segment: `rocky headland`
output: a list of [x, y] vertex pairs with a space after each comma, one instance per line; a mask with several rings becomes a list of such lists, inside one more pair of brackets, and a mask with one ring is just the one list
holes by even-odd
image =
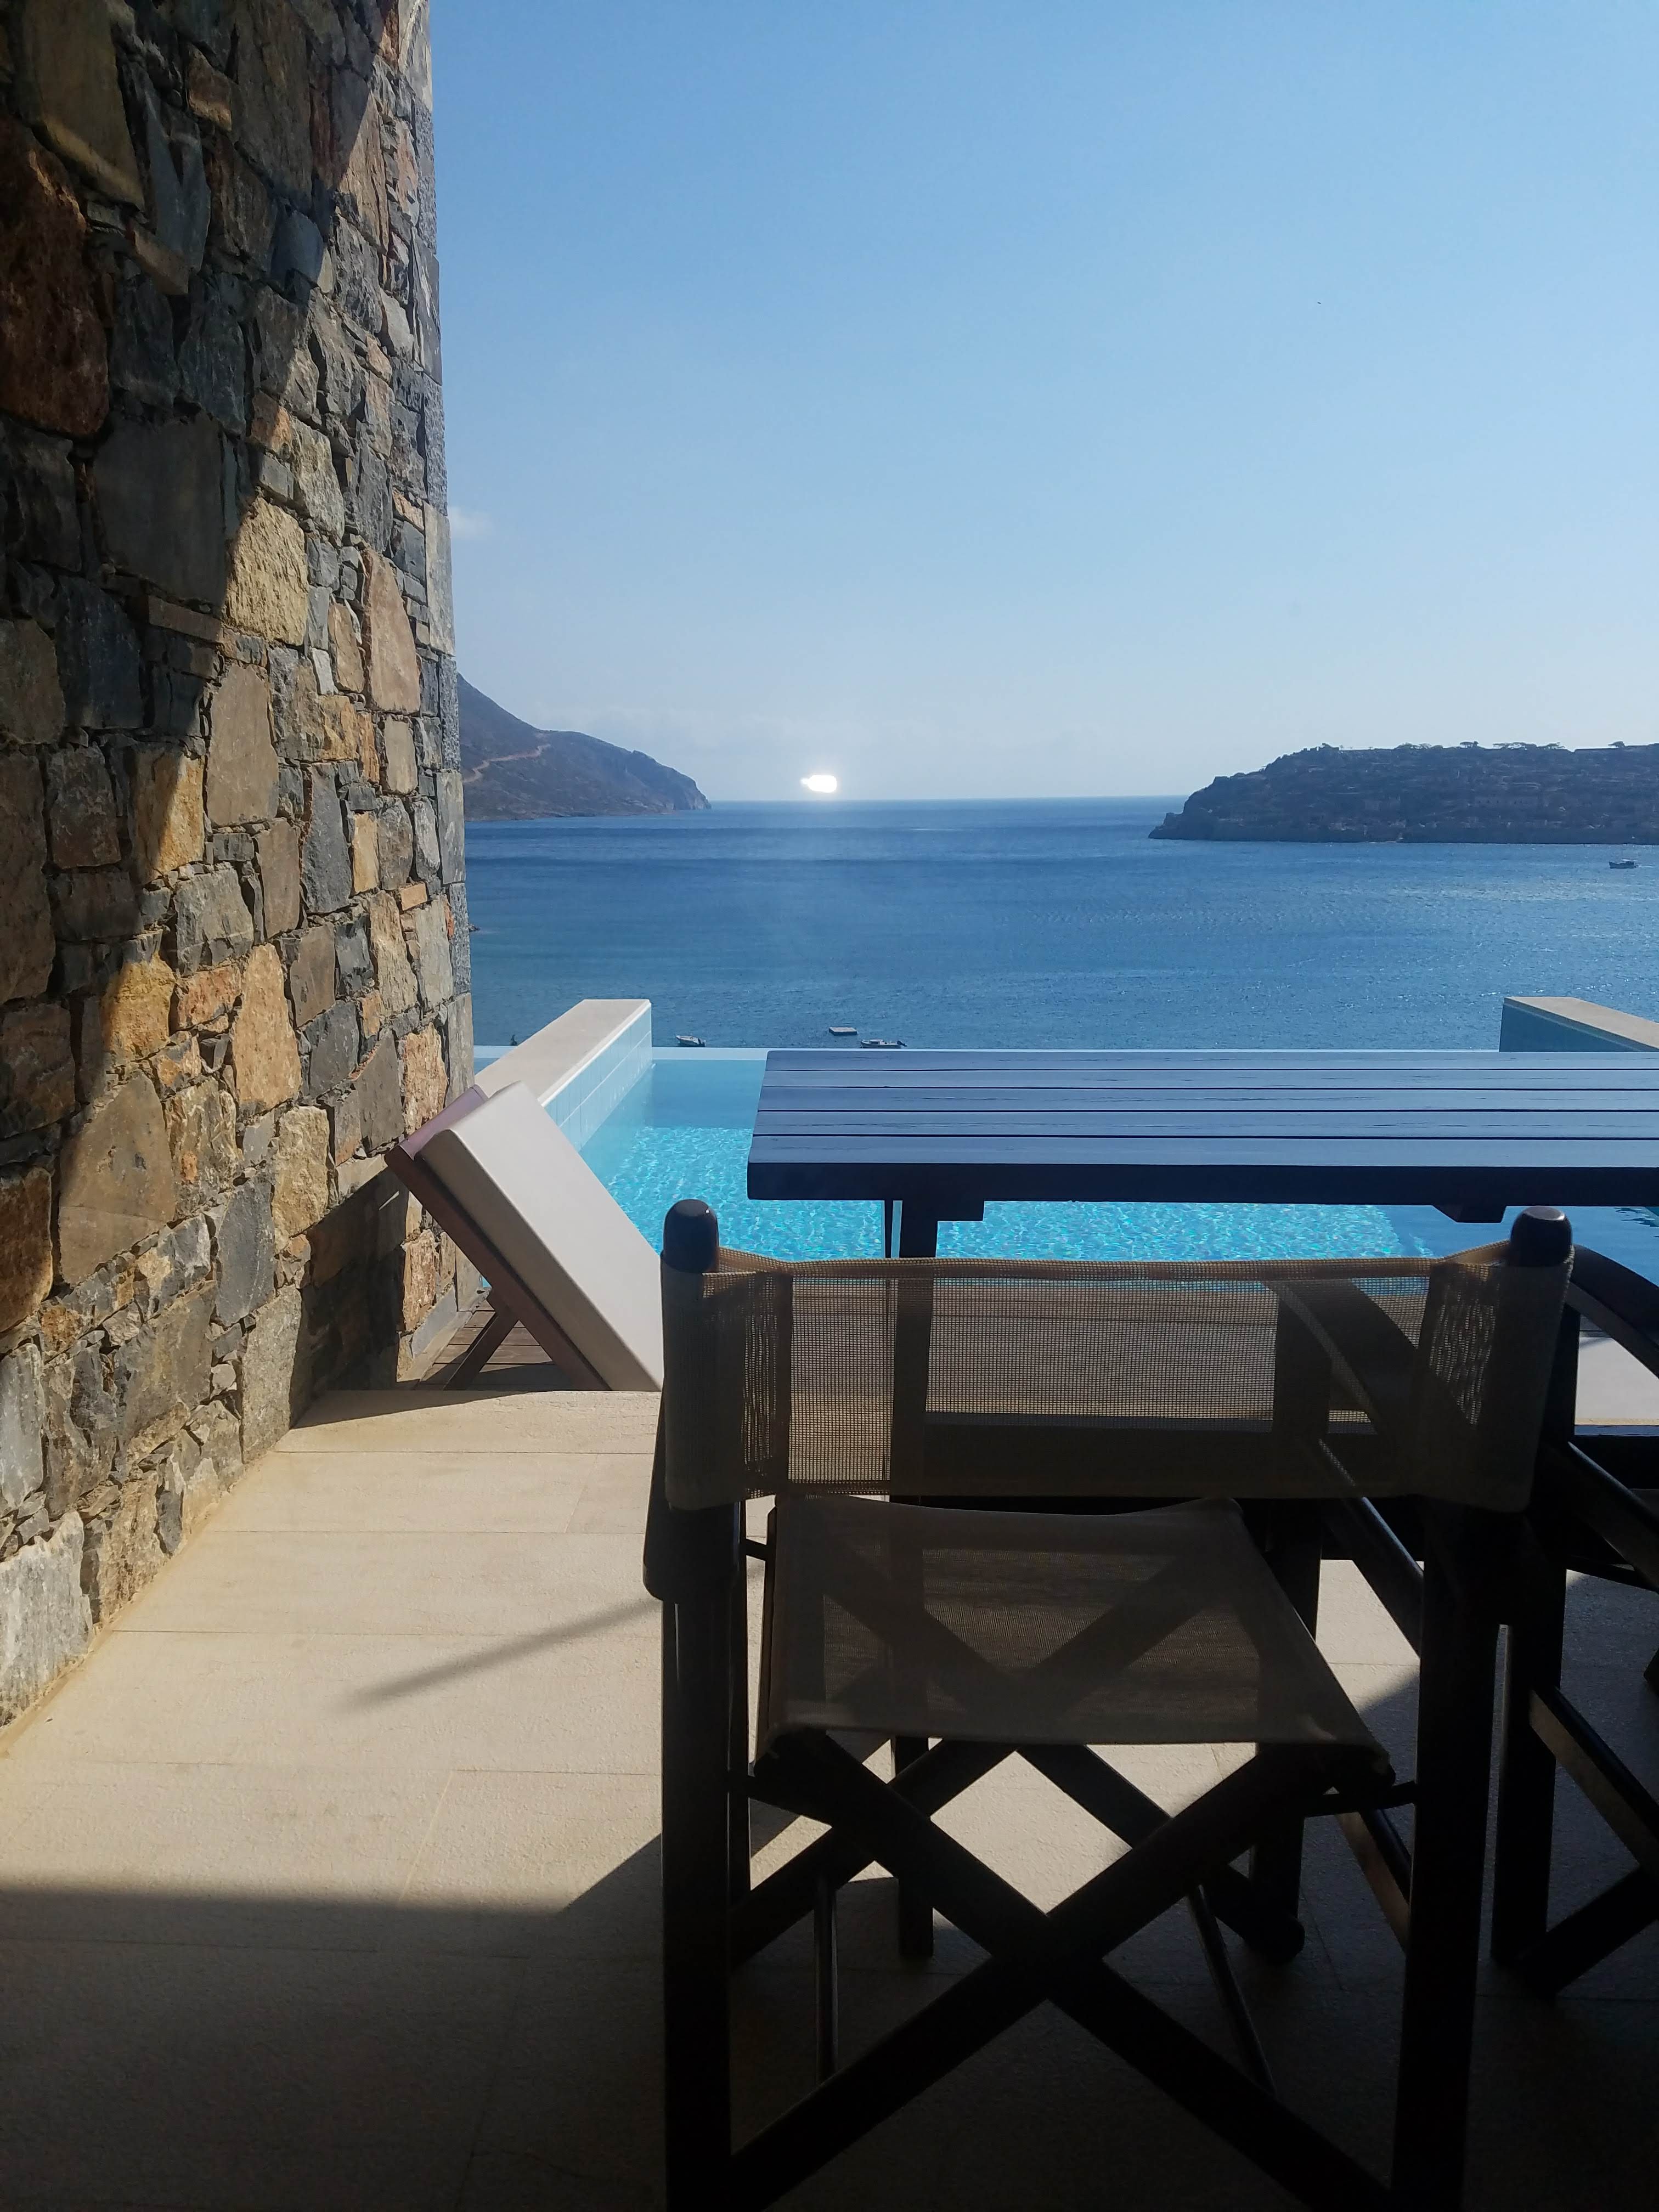
[[1470, 744], [1454, 747], [1404, 744], [1393, 748], [1347, 750], [1327, 745], [1284, 756], [1256, 772], [1218, 778], [1151, 831], [1153, 838], [1218, 841], [1659, 844], [1659, 745], [1570, 750], [1556, 745]]
[[466, 814], [470, 820], [519, 820], [555, 817], [620, 815], [706, 810], [710, 804], [692, 780], [639, 751], [628, 750], [580, 732], [538, 730], [510, 714], [463, 678], [459, 679], [461, 767]]

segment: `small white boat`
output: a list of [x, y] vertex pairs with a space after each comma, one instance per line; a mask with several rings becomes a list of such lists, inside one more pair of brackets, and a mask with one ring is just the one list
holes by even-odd
[[698, 1036], [690, 1035], [678, 1035], [675, 1041], [678, 1046], [684, 1048], [704, 1048], [707, 1041]]
[[884, 1050], [904, 1048], [904, 1040], [871, 1038], [863, 1041], [860, 1048]]
[[858, 1032], [856, 1027], [849, 1026], [830, 1025], [828, 1033], [835, 1036], [846, 1037], [857, 1036]]

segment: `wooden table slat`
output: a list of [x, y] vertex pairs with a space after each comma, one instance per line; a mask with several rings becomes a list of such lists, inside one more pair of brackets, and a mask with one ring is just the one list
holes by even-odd
[[769, 1055], [750, 1158], [750, 1194], [972, 1200], [976, 1196], [1188, 1198], [1229, 1196], [1315, 1202], [1372, 1197], [1396, 1203], [1554, 1200], [1581, 1204], [1654, 1204], [1659, 1198], [1659, 1054], [975, 1052], [856, 1055], [820, 1048]]

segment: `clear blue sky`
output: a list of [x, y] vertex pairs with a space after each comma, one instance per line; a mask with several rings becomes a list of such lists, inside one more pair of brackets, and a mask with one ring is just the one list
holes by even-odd
[[850, 797], [1173, 793], [1305, 744], [1659, 739], [1659, 9], [1632, 0], [440, 0], [434, 11], [447, 411], [460, 664], [470, 678], [526, 719], [635, 744], [693, 773], [714, 799], [797, 796], [802, 774], [830, 769]]

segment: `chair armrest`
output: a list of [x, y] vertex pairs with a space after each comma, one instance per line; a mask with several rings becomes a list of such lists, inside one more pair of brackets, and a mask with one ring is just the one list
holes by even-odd
[[1390, 1441], [1403, 1437], [1407, 1429], [1416, 1350], [1410, 1339], [1373, 1299], [1349, 1280], [1310, 1278], [1273, 1282], [1273, 1286], [1283, 1306], [1302, 1324], [1330, 1362], [1334, 1374], [1384, 1438]]
[[642, 1564], [642, 1580], [648, 1594], [664, 1604], [692, 1601], [727, 1586], [738, 1568], [744, 1540], [741, 1507], [727, 1504], [690, 1510], [677, 1510], [669, 1505], [665, 1495], [663, 1425], [659, 1414], [649, 1494]]
[[1650, 1371], [1659, 1376], [1659, 1285], [1605, 1255], [1581, 1246], [1577, 1249], [1566, 1294], [1567, 1304], [1601, 1329]]

